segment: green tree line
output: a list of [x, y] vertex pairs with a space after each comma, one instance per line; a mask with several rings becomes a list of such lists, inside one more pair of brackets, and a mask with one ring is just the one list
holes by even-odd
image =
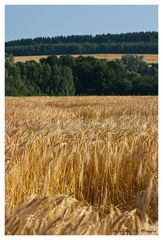
[[45, 55], [68, 54], [82, 54], [113, 53], [119, 53], [134, 54], [138, 53], [143, 54], [143, 53], [158, 54], [158, 32], [134, 32], [136, 33], [114, 34], [99, 34], [94, 36], [90, 35], [75, 35], [69, 36], [47, 37], [39, 37], [32, 39], [31, 38], [18, 40], [9, 41], [5, 43], [6, 52], [15, 56], [32, 55]]
[[158, 65], [156, 64], [149, 65], [143, 61], [143, 57], [131, 55], [123, 56], [121, 60], [110, 61], [98, 59], [91, 57], [84, 57], [82, 56], [75, 58], [68, 55], [59, 57], [55, 56], [40, 59], [39, 63], [32, 61], [14, 63], [13, 57], [6, 56], [5, 67], [5, 92], [6, 96], [36, 96], [47, 95], [51, 96], [96, 95], [158, 95]]

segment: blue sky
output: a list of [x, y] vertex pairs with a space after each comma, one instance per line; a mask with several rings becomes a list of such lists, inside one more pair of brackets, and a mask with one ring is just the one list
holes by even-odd
[[155, 5], [84, 5], [64, 5], [60, 6], [54, 5], [6, 5], [5, 8], [5, 39], [6, 41], [19, 39], [24, 38], [32, 38], [40, 36], [51, 36], [79, 34], [92, 34], [92, 35], [104, 33], [117, 33], [141, 31], [158, 31], [158, 7]]

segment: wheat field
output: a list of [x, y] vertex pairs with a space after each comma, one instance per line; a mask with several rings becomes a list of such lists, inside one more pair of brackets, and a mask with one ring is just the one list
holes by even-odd
[[85, 97], [6, 97], [6, 116], [5, 125], [6, 129], [5, 152], [5, 211], [6, 219], [5, 230], [7, 235], [24, 234], [31, 235], [93, 235], [158, 234], [158, 126], [157, 122], [158, 112], [158, 98], [150, 96], [142, 97], [138, 96], [116, 97], [112, 96], [104, 97], [89, 96]]
[[[82, 54], [83, 57], [89, 57], [87, 56], [93, 57], [99, 59], [113, 60], [117, 59], [121, 59], [124, 54]], [[46, 58], [49, 56], [47, 55], [44, 55], [40, 56], [15, 56], [14, 58], [14, 62], [23, 62], [35, 60], [37, 62], [39, 62], [41, 58]], [[143, 56], [145, 62], [149, 64], [155, 63], [156, 65], [158, 62], [158, 55], [156, 54], [136, 54], [139, 56]], [[74, 57], [78, 57], [81, 55], [70, 55]], [[62, 55], [57, 55], [60, 56]]]

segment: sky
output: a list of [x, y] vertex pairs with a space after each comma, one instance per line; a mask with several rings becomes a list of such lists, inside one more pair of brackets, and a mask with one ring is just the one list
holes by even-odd
[[78, 35], [89, 34], [95, 35], [105, 33], [123, 33], [127, 32], [150, 31], [158, 31], [158, 9], [157, 5], [75, 5], [31, 5], [5, 5], [5, 41], [14, 40], [24, 38], [45, 37], [49, 36], [49, 37], [62, 35], [64, 36], [76, 34]]

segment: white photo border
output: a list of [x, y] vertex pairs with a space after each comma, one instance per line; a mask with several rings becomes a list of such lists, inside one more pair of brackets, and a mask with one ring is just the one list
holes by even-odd
[[[0, 182], [0, 195], [1, 193], [0, 208], [1, 215], [0, 222], [0, 240], [7, 239], [18, 239], [22, 240], [27, 239], [27, 240], [36, 239], [65, 239], [69, 238], [76, 239], [80, 239], [82, 238], [87, 239], [91, 238], [104, 239], [108, 238], [119, 239], [123, 238], [124, 239], [133, 237], [137, 239], [142, 239], [147, 238], [152, 240], [157, 238], [158, 239], [163, 238], [163, 199], [161, 189], [161, 179], [163, 182], [163, 175], [161, 172], [163, 169], [163, 165], [161, 157], [163, 157], [163, 149], [161, 145], [163, 142], [163, 123], [161, 127], [161, 123], [163, 122], [163, 109], [162, 105], [163, 101], [163, 96], [162, 92], [163, 88], [163, 48], [160, 43], [163, 43], [163, 30], [160, 26], [163, 21], [163, 0], [99, 0], [77, 0], [79, 1], [71, 0], [22, 0], [0, 0], [0, 30], [1, 28], [0, 37], [0, 71], [1, 75], [0, 98], [0, 107], [1, 111], [0, 122], [0, 151], [1, 155], [0, 168], [1, 173]], [[5, 72], [4, 61], [5, 53], [4, 55], [5, 31], [5, 5], [158, 5], [159, 9], [159, 24], [158, 28], [159, 34], [159, 235], [157, 236], [108, 236], [45, 236], [5, 236], [5, 213], [4, 209], [5, 203], [5, 158], [4, 152], [5, 144], [4, 140], [5, 128], [5, 116], [4, 118], [5, 110], [5, 105], [4, 86], [5, 88], [4, 78]]]

